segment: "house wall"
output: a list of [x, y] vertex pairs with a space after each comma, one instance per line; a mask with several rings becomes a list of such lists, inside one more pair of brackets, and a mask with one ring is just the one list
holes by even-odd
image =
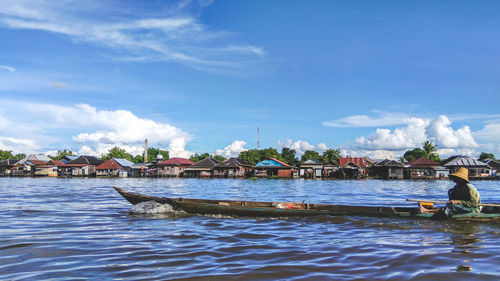
[[181, 166], [164, 166], [164, 167], [158, 170], [158, 175], [161, 177], [178, 177], [182, 175], [187, 167]]

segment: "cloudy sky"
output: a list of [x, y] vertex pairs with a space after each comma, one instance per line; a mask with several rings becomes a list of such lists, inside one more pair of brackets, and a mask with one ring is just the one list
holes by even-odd
[[115, 145], [125, 148], [134, 155], [142, 153], [144, 139], [148, 138], [150, 145], [170, 151], [173, 156], [188, 156], [193, 153], [216, 152], [225, 156], [237, 155], [242, 150], [256, 147], [259, 126], [261, 147], [292, 148], [301, 153], [308, 149], [323, 151], [329, 148], [340, 148], [345, 155], [395, 158], [429, 139], [436, 144], [442, 156], [460, 153], [475, 156], [484, 151], [500, 155], [500, 1], [242, 1], [99, 1], [0, 0], [0, 149], [29, 153], [69, 149], [82, 154], [102, 154]]

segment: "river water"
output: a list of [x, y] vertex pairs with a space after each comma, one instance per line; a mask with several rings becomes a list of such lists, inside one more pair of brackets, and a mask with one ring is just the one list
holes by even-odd
[[[378, 180], [348, 181], [281, 180], [183, 179], [64, 179], [42, 178], [0, 178], [0, 280], [179, 280], [419, 280], [500, 280], [500, 225], [491, 223], [449, 222], [423, 220], [356, 217], [262, 218], [190, 216], [179, 213], [161, 213], [165, 208], [137, 210], [113, 190], [111, 186], [118, 186], [130, 191], [162, 196], [270, 201], [290, 201], [358, 205], [414, 206], [404, 200], [408, 198], [445, 199], [447, 190], [453, 186], [450, 181], [382, 181]], [[485, 202], [500, 202], [500, 181], [473, 181]]]

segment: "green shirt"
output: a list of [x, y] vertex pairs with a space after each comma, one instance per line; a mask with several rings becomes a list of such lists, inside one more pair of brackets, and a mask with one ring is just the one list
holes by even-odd
[[449, 200], [460, 200], [460, 203], [462, 206], [474, 209], [479, 212], [480, 196], [478, 191], [475, 186], [469, 183], [462, 183], [457, 185], [448, 191], [449, 196]]

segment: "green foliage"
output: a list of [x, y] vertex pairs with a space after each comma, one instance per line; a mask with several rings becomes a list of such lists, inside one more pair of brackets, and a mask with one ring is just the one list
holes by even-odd
[[133, 157], [132, 162], [137, 163], [135, 164], [139, 163], [143, 163], [144, 161], [144, 157], [141, 155], [135, 155], [137, 156]]
[[0, 160], [14, 159], [15, 157], [12, 153], [11, 151], [4, 150], [0, 150]]
[[298, 160], [296, 156], [296, 151], [292, 149], [286, 147], [282, 149], [281, 156], [282, 161], [292, 166], [296, 166], [298, 164]]
[[438, 151], [437, 150], [435, 146], [432, 142], [427, 140], [423, 144], [423, 149], [426, 153], [426, 158], [436, 162], [440, 162], [440, 158], [438, 154], [434, 152]]
[[315, 151], [309, 150], [308, 150], [302, 155], [301, 160], [301, 162], [304, 162], [308, 160], [313, 159], [321, 161], [322, 158], [321, 157], [319, 153]]
[[114, 147], [108, 151], [108, 154], [102, 156], [101, 159], [105, 161], [106, 161], [112, 158], [117, 158], [126, 159], [130, 161], [134, 161], [134, 157], [130, 154], [125, 151], [126, 150], [118, 147]]
[[14, 158], [20, 160], [24, 159], [26, 156], [26, 154], [24, 153], [19, 153], [15, 155], [14, 154]]
[[214, 155], [214, 156], [213, 158], [220, 162], [222, 162], [226, 160], [227, 159], [220, 155]]
[[495, 158], [494, 154], [490, 153], [482, 152], [479, 157], [479, 161], [484, 161], [488, 159], [495, 159]]
[[420, 158], [426, 158], [427, 154], [423, 149], [419, 148], [414, 148], [416, 149], [406, 151], [403, 157], [409, 162]]
[[211, 158], [213, 157], [208, 153], [202, 153], [204, 154], [199, 155], [201, 154], [195, 154], [188, 159], [196, 163], [204, 159]]
[[220, 162], [222, 162], [226, 160], [227, 159], [220, 155], [212, 155], [208, 153], [204, 153], [200, 154], [196, 154], [190, 157], [189, 159], [194, 162], [196, 163], [204, 159], [211, 158], [212, 158]]
[[48, 156], [53, 160], [60, 160], [65, 156], [73, 156], [77, 154], [75, 153], [70, 150], [63, 149], [65, 150], [58, 150], [56, 156]]
[[260, 150], [255, 149], [251, 149], [251, 150], [242, 151], [239, 155], [239, 159], [240, 158], [244, 160], [253, 165], [261, 161], [261, 155]]
[[327, 149], [323, 154], [320, 160], [324, 163], [332, 163], [339, 164], [340, 154], [340, 150], [338, 149]]
[[439, 156], [436, 152], [437, 150], [434, 144], [430, 141], [425, 141], [422, 146], [422, 148], [414, 148], [416, 149], [406, 151], [402, 159], [400, 160], [404, 160], [408, 162], [421, 158], [426, 158], [436, 162], [440, 162], [441, 160]]
[[[158, 155], [162, 155], [163, 159], [161, 161], [170, 159], [169, 158], [169, 152], [161, 149], [150, 147], [152, 148], [148, 148], [148, 162], [155, 162], [157, 161], [157, 157]], [[141, 162], [144, 161], [143, 159]]]
[[282, 160], [281, 155], [276, 149], [272, 148], [265, 148], [267, 149], [257, 150], [258, 149], [247, 150], [240, 153], [239, 158], [240, 158], [248, 162], [253, 165], [254, 165], [263, 160], [273, 158], [280, 160]]

